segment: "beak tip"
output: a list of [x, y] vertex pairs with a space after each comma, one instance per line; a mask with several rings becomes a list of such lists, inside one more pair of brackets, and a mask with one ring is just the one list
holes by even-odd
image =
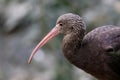
[[28, 60], [28, 64], [32, 63], [31, 62], [31, 60]]
[[37, 50], [36, 49], [34, 50], [33, 51], [29, 58], [28, 63], [29, 65], [31, 62], [33, 57]]
[[31, 56], [28, 61], [28, 64], [30, 64], [32, 60]]

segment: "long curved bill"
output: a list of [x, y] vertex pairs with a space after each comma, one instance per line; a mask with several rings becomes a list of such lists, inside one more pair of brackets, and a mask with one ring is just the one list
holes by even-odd
[[32, 52], [32, 53], [29, 58], [28, 63], [29, 65], [31, 62], [33, 57], [38, 50], [46, 43], [58, 34], [59, 34], [59, 24], [58, 24], [45, 36], [35, 48]]

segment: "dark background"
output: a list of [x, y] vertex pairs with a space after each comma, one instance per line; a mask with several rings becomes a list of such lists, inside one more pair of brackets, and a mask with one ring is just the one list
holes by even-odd
[[68, 62], [64, 57], [61, 50], [62, 39], [62, 35], [60, 35], [55, 38], [46, 44], [43, 48], [39, 50], [37, 56], [36, 54], [31, 64], [27, 64], [28, 59], [32, 51], [38, 42], [55, 26], [56, 21], [59, 16], [65, 13], [69, 13], [70, 12], [78, 14], [85, 20], [87, 27], [87, 31], [85, 32], [88, 32], [97, 27], [105, 25], [120, 25], [120, 1], [118, 0], [0, 0], [0, 80], [97, 80], [91, 76], [83, 71], [75, 67]]

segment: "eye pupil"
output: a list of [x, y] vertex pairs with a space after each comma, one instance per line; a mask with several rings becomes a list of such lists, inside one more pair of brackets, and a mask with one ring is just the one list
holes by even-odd
[[74, 29], [73, 26], [72, 29]]
[[58, 25], [63, 26], [63, 24], [61, 23]]

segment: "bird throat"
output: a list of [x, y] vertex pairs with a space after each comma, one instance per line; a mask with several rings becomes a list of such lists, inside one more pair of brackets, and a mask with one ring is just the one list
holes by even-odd
[[82, 30], [75, 33], [66, 34], [63, 39], [62, 49], [65, 56], [65, 57], [69, 59], [69, 58], [73, 57], [80, 48], [81, 47], [81, 43], [83, 39], [85, 31], [83, 28]]

